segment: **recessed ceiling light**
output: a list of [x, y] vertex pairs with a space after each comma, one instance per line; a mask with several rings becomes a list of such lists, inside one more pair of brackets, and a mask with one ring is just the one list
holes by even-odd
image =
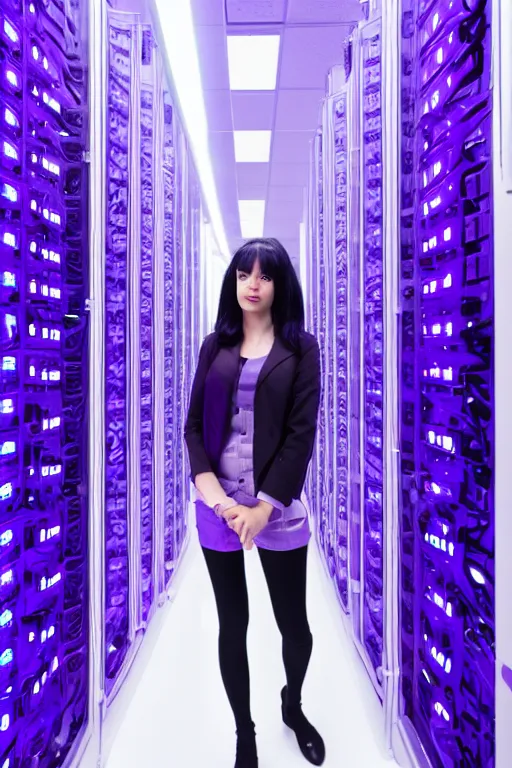
[[248, 239], [262, 237], [264, 229], [265, 207], [265, 200], [239, 200], [239, 206], [241, 233], [243, 238]]
[[259, 163], [268, 163], [270, 159], [271, 131], [234, 131], [235, 157], [236, 162]]
[[276, 89], [280, 39], [280, 35], [229, 35], [227, 39], [228, 49], [228, 58], [230, 85], [231, 90], [262, 91], [271, 91]]

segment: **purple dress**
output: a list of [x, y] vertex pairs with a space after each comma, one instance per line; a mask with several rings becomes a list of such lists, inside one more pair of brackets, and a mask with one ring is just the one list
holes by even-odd
[[[259, 548], [280, 551], [293, 550], [307, 545], [311, 536], [309, 522], [306, 509], [300, 500], [293, 500], [289, 507], [285, 507], [277, 501], [262, 493], [255, 496], [253, 469], [254, 403], [257, 382], [266, 357], [255, 359], [241, 360], [241, 370], [238, 384], [234, 394], [230, 437], [220, 460], [219, 481], [228, 496], [247, 507], [255, 506], [260, 499], [271, 503], [274, 508], [266, 528], [253, 540]], [[215, 515], [214, 511], [198, 498], [196, 502], [196, 518], [200, 543], [202, 547], [217, 551], [236, 551], [242, 548], [238, 535], [230, 529], [225, 521]]]

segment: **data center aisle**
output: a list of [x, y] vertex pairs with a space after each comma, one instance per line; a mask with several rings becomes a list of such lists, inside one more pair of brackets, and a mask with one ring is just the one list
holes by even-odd
[[[217, 625], [214, 602], [200, 550], [194, 535], [182, 565], [175, 602], [170, 605], [143, 674], [135, 670], [139, 677], [121, 706], [122, 718], [106, 768], [139, 768], [143, 765], [153, 768], [230, 768], [234, 762], [234, 740], [232, 720], [222, 687], [216, 659]], [[340, 612], [316, 550], [312, 548], [310, 564], [309, 610], [316, 643], [304, 695], [305, 710], [324, 735], [328, 753], [326, 767], [377, 768], [395, 765], [386, 756], [380, 740], [380, 722], [370, 686], [341, 623]], [[253, 715], [257, 724], [261, 768], [304, 768], [307, 764], [298, 751], [292, 734], [288, 733], [280, 721], [279, 695], [283, 682], [279, 637], [275, 628], [265, 584], [256, 551], [246, 557], [251, 604], [250, 648], [252, 683]]]

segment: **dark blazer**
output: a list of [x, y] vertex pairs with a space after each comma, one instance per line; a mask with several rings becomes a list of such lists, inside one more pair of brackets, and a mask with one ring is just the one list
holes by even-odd
[[[303, 333], [300, 353], [291, 352], [277, 337], [259, 376], [255, 397], [253, 463], [256, 493], [263, 492], [286, 506], [301, 495], [314, 445], [320, 394], [320, 360], [318, 343], [312, 335]], [[200, 473], [211, 472], [217, 474], [220, 459], [230, 434], [233, 396], [239, 373], [240, 345], [220, 348], [216, 334], [211, 334], [205, 340], [201, 348], [198, 365], [192, 388], [185, 434], [193, 481]]]

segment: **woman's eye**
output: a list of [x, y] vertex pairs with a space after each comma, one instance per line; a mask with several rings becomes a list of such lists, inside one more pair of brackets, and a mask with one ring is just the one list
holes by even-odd
[[240, 280], [244, 280], [246, 277], [245, 273], [239, 273], [238, 277], [239, 279]]
[[262, 274], [261, 279], [265, 281], [269, 281], [270, 283], [271, 279], [269, 276], [263, 275]]

